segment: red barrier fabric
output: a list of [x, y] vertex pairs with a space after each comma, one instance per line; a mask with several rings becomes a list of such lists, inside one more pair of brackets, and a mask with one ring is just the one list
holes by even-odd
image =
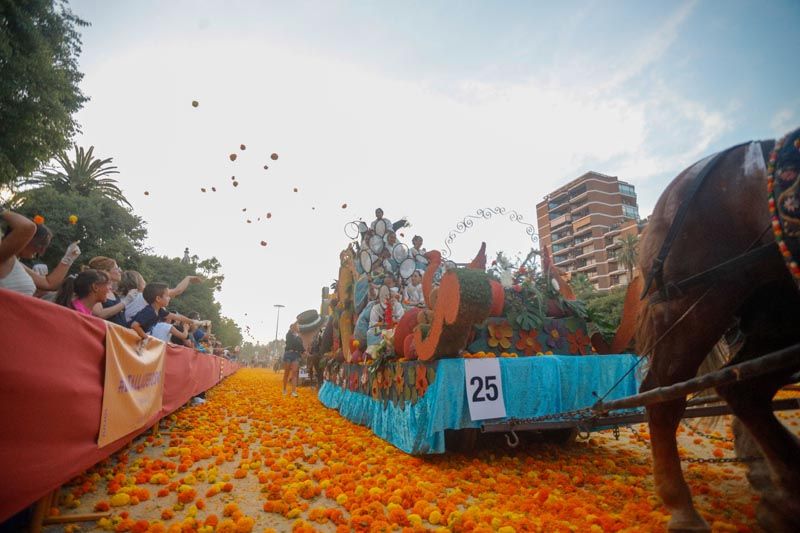
[[37, 299], [0, 289], [0, 468], [5, 482], [0, 485], [0, 523], [78, 474], [121, 448], [161, 418], [185, 404], [190, 398], [211, 387], [238, 369], [237, 365], [218, 357], [201, 354], [188, 348], [168, 345], [162, 411], [141, 428], [102, 448], [97, 447], [103, 392], [106, 325], [104, 321]]

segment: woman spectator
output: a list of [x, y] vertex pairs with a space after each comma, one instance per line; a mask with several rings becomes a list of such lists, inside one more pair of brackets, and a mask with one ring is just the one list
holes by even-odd
[[105, 301], [111, 288], [108, 276], [103, 272], [91, 269], [87, 269], [74, 276], [69, 276], [63, 284], [56, 298], [55, 303], [75, 310], [80, 313], [92, 316], [92, 308], [98, 303]]
[[48, 228], [42, 224], [36, 224], [20, 214], [9, 211], [0, 213], [0, 218], [8, 224], [8, 230], [0, 243], [0, 287], [28, 295], [33, 296], [37, 289], [44, 291], [50, 291], [58, 289], [72, 264], [81, 253], [77, 243], [71, 243], [62, 259], [49, 275], [42, 276], [21, 263], [19, 259], [31, 259], [46, 252], [52, 238], [52, 234]]
[[111, 290], [108, 291], [106, 299], [102, 302], [98, 302], [92, 309], [94, 315], [122, 326], [128, 327], [124, 314], [125, 306], [133, 299], [134, 295], [129, 295], [122, 299], [115, 294], [115, 292], [121, 279], [122, 272], [115, 260], [102, 256], [98, 256], [91, 259], [88, 264], [89, 268], [104, 272], [108, 277], [111, 284]]
[[285, 396], [287, 392], [287, 383], [291, 382], [291, 395], [296, 398], [297, 394], [296, 389], [300, 357], [304, 350], [303, 344], [299, 334], [299, 327], [296, 321], [291, 325], [289, 330], [286, 335], [285, 350], [283, 358], [284, 365], [283, 388], [283, 395]]

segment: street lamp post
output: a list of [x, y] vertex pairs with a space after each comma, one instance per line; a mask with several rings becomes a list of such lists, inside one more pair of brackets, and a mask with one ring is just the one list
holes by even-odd
[[279, 326], [280, 312], [281, 308], [285, 307], [284, 305], [280, 304], [274, 304], [273, 307], [278, 309], [277, 310], [276, 328], [275, 337], [275, 341], [274, 346], [275, 354], [277, 357], [277, 346]]

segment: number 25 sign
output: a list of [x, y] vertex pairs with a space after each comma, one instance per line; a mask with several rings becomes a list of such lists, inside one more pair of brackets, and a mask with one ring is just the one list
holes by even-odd
[[495, 418], [502, 418], [506, 417], [499, 360], [495, 358], [488, 359], [464, 359], [466, 388], [470, 417], [473, 421]]

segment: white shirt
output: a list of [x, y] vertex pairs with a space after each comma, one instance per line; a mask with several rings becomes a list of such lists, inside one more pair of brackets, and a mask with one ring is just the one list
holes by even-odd
[[32, 297], [36, 291], [36, 287], [32, 277], [28, 273], [20, 261], [14, 257], [14, 264], [10, 272], [4, 277], [0, 279], [0, 288], [2, 288], [21, 293]]
[[169, 342], [170, 341], [172, 325], [166, 322], [159, 322], [153, 326], [149, 334], [154, 337], [165, 342]]
[[409, 305], [417, 305], [425, 303], [423, 290], [422, 289], [422, 285], [421, 282], [418, 286], [410, 285], [405, 288], [405, 298], [408, 302]]
[[[375, 304], [370, 313], [369, 327], [374, 328], [379, 323], [385, 321], [385, 309], [381, 305]], [[405, 311], [401, 304], [392, 297], [392, 317], [395, 324], [402, 317]]]
[[143, 294], [136, 289], [132, 289], [130, 292], [135, 292], [137, 293], [134, 299], [130, 303], [126, 305], [124, 313], [125, 319], [127, 323], [131, 323], [136, 314], [147, 306], [147, 303], [144, 299]]

